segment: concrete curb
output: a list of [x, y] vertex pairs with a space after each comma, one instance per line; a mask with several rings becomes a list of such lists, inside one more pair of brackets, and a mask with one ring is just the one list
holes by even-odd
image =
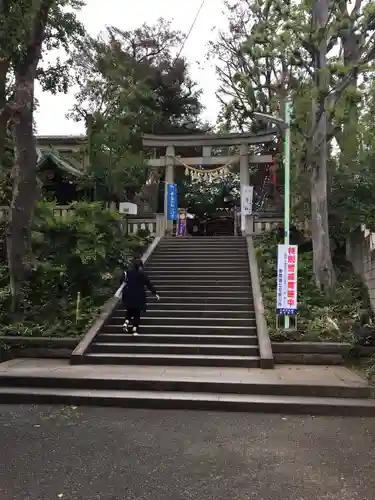
[[[79, 363], [79, 361], [84, 355], [94, 339], [115, 309], [119, 301], [114, 295], [105, 303], [99, 316], [94, 322], [78, 345], [71, 354], [71, 364]], [[161, 240], [161, 237], [156, 237], [141, 257], [144, 264], [151, 255]]]
[[344, 364], [346, 359], [352, 357], [359, 357], [368, 358], [375, 355], [375, 347], [369, 346], [358, 346], [347, 343], [321, 342], [272, 342], [272, 348], [275, 358], [276, 363], [291, 364], [335, 365]]
[[260, 360], [260, 364], [261, 368], [270, 369], [274, 368], [274, 358], [266, 321], [264, 313], [264, 308], [260, 284], [258, 268], [252, 237], [246, 237], [247, 243], [248, 256], [254, 306], [257, 328], [257, 332], [259, 344]]
[[69, 359], [72, 352], [79, 342], [79, 339], [75, 338], [28, 337], [14, 336], [2, 336], [0, 339], [0, 347], [3, 342], [6, 347], [2, 361], [6, 361], [10, 359], [19, 358], [39, 358], [62, 359]]

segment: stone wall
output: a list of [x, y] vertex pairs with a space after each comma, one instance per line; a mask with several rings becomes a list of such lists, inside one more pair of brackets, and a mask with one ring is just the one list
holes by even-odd
[[346, 258], [352, 263], [355, 273], [361, 276], [369, 291], [369, 296], [372, 308], [375, 313], [375, 234], [366, 229], [365, 225], [362, 225], [348, 237], [346, 248]]

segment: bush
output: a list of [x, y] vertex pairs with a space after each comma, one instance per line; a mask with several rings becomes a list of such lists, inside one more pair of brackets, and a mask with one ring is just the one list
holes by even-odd
[[[35, 215], [32, 236], [33, 251], [35, 259], [34, 270], [23, 287], [22, 294], [23, 311], [16, 319], [8, 314], [10, 294], [7, 265], [0, 266], [0, 320], [2, 324], [0, 335], [51, 336], [78, 336], [86, 331], [89, 324], [97, 314], [100, 306], [113, 294], [119, 282], [120, 270], [127, 266], [134, 255], [140, 255], [149, 244], [151, 238], [141, 238], [137, 236], [123, 236], [119, 222], [119, 215], [103, 208], [99, 203], [76, 203], [72, 206], [73, 210], [66, 217], [54, 216], [53, 204], [43, 202], [38, 207]], [[76, 321], [76, 305], [80, 296], [79, 317]]]
[[328, 296], [318, 289], [314, 281], [312, 252], [298, 254], [298, 302], [297, 331], [285, 331], [280, 328], [276, 328], [276, 293], [277, 251], [278, 238], [276, 233], [271, 233], [256, 241], [256, 250], [260, 271], [260, 278], [266, 316], [271, 338], [278, 341], [288, 340], [299, 341], [326, 341], [345, 342], [353, 340], [352, 329], [354, 325], [359, 319], [359, 312], [364, 309], [369, 310], [369, 302], [366, 288], [354, 274], [350, 264], [342, 261], [336, 268], [337, 278], [337, 287], [332, 295]]

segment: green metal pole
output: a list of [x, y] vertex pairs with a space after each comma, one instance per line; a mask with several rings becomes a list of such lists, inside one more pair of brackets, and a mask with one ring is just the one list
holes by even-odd
[[[285, 131], [284, 142], [284, 232], [284, 241], [285, 245], [289, 245], [290, 239], [290, 179], [290, 133], [291, 111], [291, 104], [288, 100], [285, 104], [285, 115], [284, 119], [287, 126]], [[286, 330], [289, 329], [290, 324], [289, 321], [289, 317], [285, 315], [284, 320], [284, 326]]]

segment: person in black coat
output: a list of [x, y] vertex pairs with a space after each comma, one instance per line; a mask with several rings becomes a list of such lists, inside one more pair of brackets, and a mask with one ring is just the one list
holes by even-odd
[[131, 324], [133, 335], [138, 335], [141, 316], [141, 312], [146, 311], [147, 305], [146, 287], [159, 300], [159, 297], [154, 286], [149, 279], [143, 268], [143, 262], [139, 259], [135, 259], [131, 268], [127, 271], [125, 279], [126, 283], [122, 293], [122, 301], [123, 305], [126, 310], [126, 317], [123, 327], [127, 332]]

